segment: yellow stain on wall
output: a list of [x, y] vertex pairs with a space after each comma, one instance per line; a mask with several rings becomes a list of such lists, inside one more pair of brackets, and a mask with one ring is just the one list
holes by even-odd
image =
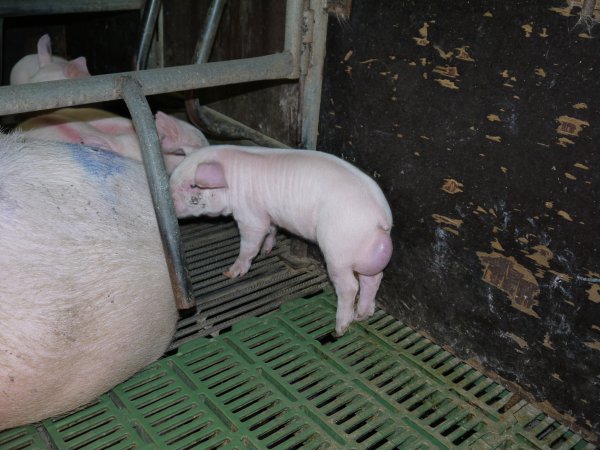
[[574, 167], [585, 170], [589, 170], [589, 167], [579, 162], [574, 164]]
[[533, 32], [533, 28], [532, 24], [526, 24], [521, 26], [525, 33], [525, 37], [527, 38], [531, 37], [531, 33]]
[[559, 8], [561, 7], [553, 7], [549, 8], [551, 12], [552, 11], [555, 12], [563, 16], [568, 17], [572, 15], [571, 12], [572, 7], [570, 6]]
[[504, 78], [508, 78], [510, 77], [509, 73], [507, 69], [503, 70], [505, 71], [500, 72], [500, 75]]
[[595, 303], [600, 303], [600, 285], [596, 284], [594, 284], [586, 291], [588, 299], [589, 300]]
[[426, 46], [431, 42], [427, 39], [428, 35], [428, 29], [429, 25], [430, 24], [424, 23], [422, 27], [418, 30], [419, 32], [420, 37], [413, 37], [413, 40], [415, 40], [417, 45], [422, 46]]
[[573, 104], [573, 108], [579, 110], [584, 109], [588, 109], [588, 105], [586, 103], [580, 102], [582, 103], [578, 103], [574, 105]]
[[544, 267], [549, 268], [550, 266], [549, 262], [554, 256], [553, 252], [547, 247], [542, 245], [538, 245], [533, 247], [534, 253], [526, 255], [526, 257], [532, 260], [537, 264]]
[[529, 348], [527, 341], [526, 341], [521, 337], [510, 332], [509, 332], [505, 334], [518, 344], [520, 348], [523, 349]]
[[484, 13], [483, 16], [486, 17], [493, 17], [493, 16], [491, 12], [488, 11]]
[[486, 116], [487, 120], [491, 122], [501, 122], [501, 120], [499, 116], [495, 114], [490, 114]]
[[573, 221], [572, 216], [571, 218], [570, 214], [563, 210], [559, 210], [557, 213], [558, 215], [566, 220], [571, 221]]
[[482, 280], [491, 285], [498, 288], [507, 294], [512, 306], [522, 312], [539, 319], [539, 315], [532, 309], [539, 303], [535, 300], [540, 291], [538, 283], [533, 274], [527, 269], [516, 261], [514, 257], [508, 257], [496, 252], [487, 253], [481, 252], [476, 252], [477, 255], [483, 268], [483, 273]]
[[546, 73], [543, 68], [536, 68], [534, 71], [535, 74], [542, 77], [546, 77]]
[[470, 55], [467, 50], [470, 47], [466, 46], [462, 46], [464, 47], [459, 47], [454, 49], [458, 51], [457, 52], [456, 58], [465, 61], [473, 62], [475, 61]]
[[566, 147], [574, 144], [574, 141], [564, 137], [560, 137], [557, 142], [557, 144], [563, 147]]
[[489, 140], [500, 143], [502, 140], [500, 136], [496, 136], [486, 135], [484, 136]]
[[450, 194], [454, 194], [458, 193], [463, 192], [463, 189], [461, 189], [465, 186], [460, 182], [454, 179], [450, 178], [445, 178], [442, 186], [440, 189]]
[[446, 79], [433, 79], [437, 82], [443, 87], [449, 88], [450, 89], [457, 90], [459, 89], [454, 82]]
[[555, 120], [559, 122], [559, 125], [556, 130], [559, 134], [571, 136], [578, 136], [584, 127], [589, 126], [589, 122], [568, 116], [564, 115]]
[[567, 172], [564, 173], [564, 174], [566, 178], [572, 180], [576, 180], [576, 177], [573, 175]]
[[496, 237], [491, 243], [491, 247], [495, 250], [500, 251], [504, 251], [504, 250], [501, 244]]
[[552, 343], [550, 339], [549, 333], [546, 333], [544, 337], [543, 345], [548, 348], [552, 350], [554, 350], [553, 344]]
[[552, 270], [547, 271], [560, 279], [560, 280], [565, 282], [569, 282], [571, 281], [571, 277], [569, 275], [559, 272]]
[[549, 201], [545, 202], [545, 207], [548, 209], [552, 209], [553, 207], [553, 203], [552, 201]]
[[545, 38], [549, 36], [548, 31], [547, 33], [547, 28], [543, 27], [541, 33], [538, 33], [539, 36]]
[[451, 58], [454, 54], [452, 51], [446, 52], [440, 47], [436, 45], [434, 45], [434, 49], [438, 52], [439, 55], [442, 59], [447, 60]]
[[600, 351], [600, 342], [596, 341], [590, 341], [588, 342], [584, 342], [584, 345], [595, 350]]
[[459, 75], [457, 67], [449, 66], [437, 66], [433, 69], [433, 73], [434, 72], [450, 78], [457, 78]]
[[437, 214], [432, 214], [432, 219], [439, 224], [443, 224], [453, 226], [457, 228], [461, 228], [460, 227], [463, 223], [463, 221], [459, 219], [453, 219], [446, 216], [441, 215]]

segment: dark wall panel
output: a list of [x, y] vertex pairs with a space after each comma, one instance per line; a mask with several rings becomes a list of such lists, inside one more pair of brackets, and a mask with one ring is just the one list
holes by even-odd
[[387, 312], [428, 334], [464, 358], [533, 397], [544, 409], [592, 433], [600, 434], [600, 262], [598, 234], [600, 223], [600, 135], [600, 55], [597, 38], [600, 28], [590, 30], [576, 25], [578, 6], [570, 13], [563, 1], [480, 2], [388, 1], [354, 3], [349, 21], [330, 20], [318, 148], [336, 153], [362, 168], [378, 181], [390, 201], [395, 221], [393, 232], [395, 251], [379, 293]]

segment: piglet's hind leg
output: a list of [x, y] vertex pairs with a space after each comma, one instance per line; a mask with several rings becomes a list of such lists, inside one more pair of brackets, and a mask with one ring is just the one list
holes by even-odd
[[356, 295], [358, 291], [358, 282], [351, 268], [344, 268], [340, 269], [332, 268], [328, 268], [330, 278], [335, 288], [337, 299], [336, 328], [336, 334], [341, 337], [348, 328], [354, 318], [354, 306]]
[[373, 276], [367, 276], [359, 274], [359, 285], [360, 287], [359, 298], [356, 310], [355, 319], [360, 321], [372, 316], [375, 310], [375, 297], [381, 282], [383, 275], [382, 271], [380, 273]]

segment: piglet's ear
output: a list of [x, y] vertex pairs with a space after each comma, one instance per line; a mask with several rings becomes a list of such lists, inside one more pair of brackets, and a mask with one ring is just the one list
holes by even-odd
[[51, 42], [49, 34], [43, 34], [38, 41], [37, 45], [39, 65], [42, 67], [50, 63], [52, 54], [51, 49]]
[[222, 164], [216, 163], [202, 163], [197, 166], [195, 176], [195, 184], [201, 188], [210, 188], [214, 189], [221, 188], [228, 188]]
[[64, 75], [69, 79], [82, 78], [90, 76], [89, 71], [87, 67], [86, 58], [82, 56], [68, 62], [64, 69]]

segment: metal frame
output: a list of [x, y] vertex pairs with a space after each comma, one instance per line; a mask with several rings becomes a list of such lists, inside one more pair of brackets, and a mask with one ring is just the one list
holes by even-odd
[[[6, 115], [120, 99], [125, 99], [141, 144], [142, 154], [169, 271], [178, 308], [187, 309], [194, 305], [191, 283], [186, 272], [172, 200], [168, 190], [168, 181], [159, 145], [155, 124], [144, 96], [262, 80], [299, 79], [302, 72], [308, 73], [310, 66], [301, 71], [300, 59], [302, 49], [305, 53], [311, 50], [302, 39], [307, 18], [303, 17], [305, 0], [287, 0], [286, 9], [285, 39], [283, 52], [259, 57], [217, 62], [95, 76], [79, 79], [0, 87], [0, 115]], [[308, 90], [304, 84], [304, 102], [309, 95], [312, 104], [320, 102], [314, 96], [320, 93], [320, 79], [319, 88]], [[317, 5], [319, 15], [325, 11], [324, 0], [310, 0], [313, 8]], [[318, 104], [315, 117], [313, 107], [311, 123], [318, 123]], [[12, 14], [5, 9], [0, 9], [0, 16], [19, 15]], [[10, 6], [21, 5], [29, 5], [29, 1], [16, 1]], [[130, 1], [127, 8], [139, 3]], [[80, 2], [88, 5], [92, 2]], [[324, 46], [324, 40], [319, 45]]]

